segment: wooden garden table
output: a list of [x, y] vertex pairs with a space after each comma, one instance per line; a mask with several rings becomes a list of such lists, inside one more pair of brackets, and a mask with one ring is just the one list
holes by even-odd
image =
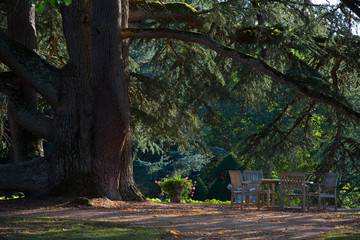
[[270, 208], [270, 184], [272, 188], [272, 207], [275, 207], [275, 185], [279, 184], [280, 183], [280, 179], [259, 179], [263, 182], [262, 183], [267, 185], [267, 207]]

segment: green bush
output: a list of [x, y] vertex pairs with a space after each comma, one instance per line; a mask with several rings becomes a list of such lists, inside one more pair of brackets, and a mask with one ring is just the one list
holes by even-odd
[[[185, 203], [190, 203], [207, 204], [231, 204], [231, 202], [229, 201], [222, 201], [214, 199], [210, 199], [212, 200], [207, 199], [203, 201], [195, 200], [191, 199], [187, 199], [186, 198]], [[157, 198], [147, 198], [148, 201], [156, 202], [158, 203], [165, 202], [169, 202], [169, 199], [164, 200], [162, 201], [161, 199]]]
[[216, 199], [222, 201], [227, 201], [231, 199], [231, 192], [227, 189], [227, 185], [228, 185], [230, 181], [228, 180], [217, 179], [211, 186], [209, 189], [208, 195], [207, 198], [210, 199]]
[[194, 196], [191, 198], [194, 200], [204, 201], [207, 197], [208, 193], [208, 190], [202, 179], [199, 177], [197, 177], [194, 182], [196, 181], [196, 187], [194, 192]]
[[230, 182], [228, 171], [229, 170], [234, 170], [239, 169], [240, 165], [236, 159], [234, 158], [232, 154], [229, 154], [220, 162], [214, 171], [213, 175], [216, 179], [214, 183], [210, 186], [207, 198], [210, 199], [217, 199], [222, 201], [226, 201], [231, 199], [231, 195], [230, 191], [227, 188], [227, 186]]
[[229, 177], [228, 172], [228, 170], [237, 170], [240, 166], [240, 165], [237, 160], [236, 160], [232, 154], [229, 154], [221, 161], [214, 171], [214, 176], [217, 178], [224, 178]]
[[339, 197], [341, 202], [344, 207], [349, 208], [356, 208], [360, 207], [360, 191], [359, 187], [355, 186], [354, 188], [350, 183], [347, 183], [340, 191]]

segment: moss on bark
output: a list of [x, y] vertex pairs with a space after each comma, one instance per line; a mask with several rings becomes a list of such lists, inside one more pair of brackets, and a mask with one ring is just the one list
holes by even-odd
[[150, 8], [152, 11], [157, 12], [172, 11], [176, 11], [176, 12], [180, 11], [183, 13], [191, 13], [189, 14], [197, 13], [197, 10], [193, 8], [193, 7], [186, 3], [171, 2], [167, 3], [163, 3], [155, 1], [147, 2], [147, 6], [145, 6], [144, 1], [141, 0], [139, 1], [130, 2], [130, 7], [129, 5], [130, 10], [140, 10]]

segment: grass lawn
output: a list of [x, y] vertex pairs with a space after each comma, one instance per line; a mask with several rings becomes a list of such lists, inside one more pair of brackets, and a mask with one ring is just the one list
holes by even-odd
[[327, 234], [326, 236], [319, 238], [319, 240], [359, 240], [360, 238], [360, 229], [349, 226], [344, 226], [340, 227], [337, 227], [336, 230], [333, 231]]
[[[360, 223], [356, 223], [358, 224], [352, 224], [343, 226], [339, 226], [337, 227], [332, 231], [327, 234], [323, 237], [319, 238], [319, 240], [356, 240], [360, 239]], [[344, 213], [341, 215], [347, 215], [351, 214], [352, 215], [356, 215], [360, 216], [360, 212], [354, 212], [352, 213]]]
[[141, 240], [152, 239], [163, 239], [170, 238], [171, 235], [167, 231], [154, 228], [145, 228], [127, 224], [112, 222], [88, 220], [66, 219], [38, 218], [0, 217], [0, 239], [45, 239], [49, 240], [62, 239], [104, 239], [108, 240], [113, 239]]

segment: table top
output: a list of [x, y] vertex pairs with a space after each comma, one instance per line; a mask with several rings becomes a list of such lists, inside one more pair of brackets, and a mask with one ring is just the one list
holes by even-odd
[[[261, 183], [268, 184], [277, 184], [281, 182], [281, 180], [279, 179], [259, 179], [263, 182]], [[313, 182], [311, 181], [305, 181], [305, 184], [313, 184]]]
[[281, 180], [279, 179], [259, 179], [263, 182], [262, 183], [268, 184], [266, 183], [271, 184], [276, 184], [280, 183]]

